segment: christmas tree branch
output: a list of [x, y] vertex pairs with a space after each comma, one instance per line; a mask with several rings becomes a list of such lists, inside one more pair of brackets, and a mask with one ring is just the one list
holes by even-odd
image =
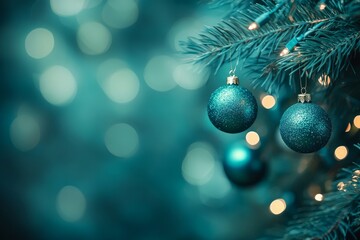
[[227, 6], [231, 6], [229, 7], [233, 8], [239, 7], [244, 4], [245, 0], [203, 0], [203, 2], [207, 3], [210, 7], [215, 8]]
[[249, 58], [255, 52], [258, 56], [263, 55], [269, 55], [278, 50], [279, 45], [289, 39], [289, 36], [300, 34], [314, 24], [323, 21], [327, 21], [340, 16], [340, 14], [328, 8], [326, 11], [314, 14], [310, 12], [303, 6], [298, 6], [298, 12], [294, 17], [297, 21], [292, 23], [287, 19], [279, 19], [266, 25], [255, 31], [251, 31], [247, 29], [250, 23], [254, 20], [253, 16], [257, 16], [270, 11], [275, 6], [271, 4], [267, 6], [256, 4], [249, 10], [238, 12], [228, 19], [213, 27], [208, 27], [205, 32], [200, 34], [199, 38], [190, 38], [187, 42], [183, 43], [182, 42], [184, 53], [190, 55], [190, 61], [207, 65], [211, 65], [215, 67], [216, 71], [225, 63], [239, 57], [243, 59]]
[[[325, 73], [334, 80], [338, 78], [341, 72], [350, 66], [349, 58], [352, 54], [360, 49], [359, 32], [360, 27], [357, 17], [358, 5], [355, 0], [341, 4], [337, 1], [331, 0], [327, 1], [328, 5], [323, 11], [316, 10], [315, 7], [318, 1], [304, 0], [296, 2], [296, 10], [291, 16], [292, 21], [277, 14], [272, 15], [275, 4], [266, 1], [266, 5], [254, 4], [247, 9], [240, 9], [214, 27], [209, 27], [197, 37], [182, 43], [184, 53], [188, 55], [191, 62], [213, 67], [216, 73], [223, 64], [238, 59], [247, 64], [247, 69], [257, 73], [253, 82], [255, 86], [260, 85], [270, 92], [274, 86], [278, 89], [288, 80], [289, 86], [293, 85], [295, 73], [302, 73], [313, 79], [317, 78]], [[300, 40], [295, 51], [280, 58], [279, 53], [291, 39], [305, 34], [305, 38]], [[271, 20], [254, 31], [250, 31], [250, 24], [265, 13]], [[306, 32], [320, 22], [324, 22], [324, 25], [308, 34]], [[278, 11], [283, 13], [293, 6], [285, 4], [283, 8], [279, 6]], [[219, 2], [225, 4], [225, 0]]]
[[337, 191], [324, 194], [324, 199], [322, 203], [311, 202], [307, 208], [300, 209], [299, 212], [289, 224], [286, 234], [283, 239], [293, 240], [298, 239], [318, 240], [317, 239], [325, 240], [344, 239], [348, 236], [356, 238], [354, 233], [358, 230], [360, 218], [360, 189], [357, 187], [360, 180], [360, 172], [358, 164], [357, 167], [351, 170], [349, 169], [345, 169], [346, 175], [342, 177], [337, 184]]
[[[357, 26], [346, 20], [336, 20], [327, 24], [326, 27], [316, 30], [314, 35], [305, 39], [296, 51], [280, 58], [265, 67], [264, 72], [267, 73], [272, 72], [271, 78], [274, 78], [279, 84], [289, 77], [289, 82], [293, 81], [296, 74], [300, 72], [302, 77], [307, 77], [311, 79], [316, 79], [325, 74], [335, 81], [338, 79], [341, 72], [349, 67], [350, 63], [349, 59], [352, 53], [360, 50], [360, 33]], [[265, 76], [269, 82], [270, 81], [269, 76]]]

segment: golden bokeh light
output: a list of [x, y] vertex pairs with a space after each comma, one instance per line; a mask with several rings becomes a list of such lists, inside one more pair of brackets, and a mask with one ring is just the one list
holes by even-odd
[[246, 136], [246, 140], [249, 145], [253, 146], [257, 145], [260, 141], [260, 137], [259, 137], [258, 133], [254, 132], [255, 131], [251, 131], [247, 133]]
[[327, 6], [325, 3], [321, 3], [319, 6], [319, 10], [321, 10], [321, 11], [325, 9]]
[[316, 194], [314, 198], [315, 200], [321, 202], [319, 201], [323, 201], [324, 197], [322, 194], [318, 193], [319, 194]]
[[277, 215], [281, 214], [282, 213], [286, 210], [286, 203], [284, 199], [279, 198], [279, 199], [274, 200], [270, 205], [269, 208], [272, 214]]
[[351, 129], [351, 123], [348, 123], [347, 128], [346, 126], [345, 132], [349, 132]]
[[360, 115], [358, 115], [354, 118], [353, 122], [355, 127], [359, 129], [360, 127]]
[[248, 28], [250, 30], [254, 30], [258, 28], [259, 27], [258, 24], [257, 24], [254, 22], [250, 24]]
[[331, 78], [326, 74], [322, 74], [318, 79], [318, 83], [319, 81], [320, 85], [325, 86], [329, 86], [330, 82], [331, 82]]
[[345, 159], [347, 157], [348, 153], [348, 149], [344, 146], [340, 146], [336, 148], [334, 154], [334, 155], [336, 158], [336, 159], [340, 161], [341, 160]]
[[276, 103], [276, 99], [271, 95], [267, 95], [263, 97], [261, 102], [264, 108], [266, 109], [270, 109], [274, 107]]

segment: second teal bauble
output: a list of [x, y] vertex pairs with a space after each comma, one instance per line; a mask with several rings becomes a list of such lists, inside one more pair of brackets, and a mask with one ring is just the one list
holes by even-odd
[[223, 165], [224, 171], [229, 180], [234, 184], [239, 187], [248, 187], [253, 186], [257, 184], [262, 181], [265, 177], [267, 172], [267, 165], [260, 158], [260, 154], [257, 150], [250, 149], [244, 145], [237, 144], [230, 147], [227, 151], [223, 160]]
[[283, 140], [288, 147], [297, 152], [302, 153], [311, 153], [319, 150], [326, 145], [331, 135], [332, 126], [330, 118], [326, 112], [319, 106], [314, 103], [296, 103], [286, 110], [280, 121], [280, 133]]

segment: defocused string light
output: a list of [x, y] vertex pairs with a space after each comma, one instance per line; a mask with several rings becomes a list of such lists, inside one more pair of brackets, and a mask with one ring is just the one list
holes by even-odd
[[278, 199], [277, 199], [273, 201], [272, 202], [269, 207], [270, 210], [272, 214], [277, 215], [281, 214], [282, 213], [286, 210], [286, 203], [284, 199], [280, 198]]
[[61, 16], [67, 17], [68, 16], [72, 16], [76, 15], [82, 11], [85, 6], [85, 4], [86, 0], [50, 0], [50, 6], [53, 12], [58, 15]]
[[327, 6], [326, 1], [328, 0], [320, 0], [318, 3], [318, 7], [320, 11], [323, 11]]
[[260, 142], [260, 138], [257, 132], [253, 131], [251, 131], [247, 133], [245, 139], [246, 137], [246, 141], [249, 145], [254, 146], [258, 145]]
[[104, 139], [106, 147], [110, 153], [117, 157], [124, 158], [128, 158], [135, 154], [139, 146], [139, 138], [137, 132], [133, 127], [128, 124], [124, 123], [120, 123], [113, 125], [106, 131], [105, 135], [105, 139]]
[[340, 161], [341, 160], [345, 159], [346, 158], [348, 154], [348, 150], [346, 146], [340, 146], [336, 148], [334, 152], [334, 155], [336, 159]]
[[276, 99], [271, 95], [266, 95], [262, 98], [261, 102], [264, 108], [266, 109], [270, 109], [274, 107], [276, 103]]
[[322, 194], [319, 193], [315, 195], [314, 198], [315, 200], [321, 202], [319, 201], [323, 201], [324, 197]]
[[198, 186], [206, 184], [212, 177], [214, 173], [215, 169], [215, 159], [213, 154], [213, 150], [211, 146], [205, 143], [197, 142], [190, 146], [182, 164], [182, 173], [185, 180], [189, 183], [193, 185]]
[[67, 104], [72, 101], [76, 94], [77, 90], [77, 84], [74, 77], [70, 71], [66, 67], [56, 65], [49, 68], [40, 76], [39, 83], [41, 93], [46, 100], [50, 103], [54, 105], [63, 105]]
[[321, 3], [319, 6], [320, 11], [321, 10], [324, 10], [327, 6], [325, 3]]
[[353, 121], [355, 127], [359, 129], [360, 129], [360, 115], [359, 115], [355, 116], [355, 117]]
[[339, 182], [337, 185], [337, 189], [340, 191], [346, 191], [346, 184], [343, 182]]
[[102, 18], [103, 20], [107, 25], [111, 27], [120, 29], [129, 27], [135, 23], [137, 21], [139, 12], [137, 3], [133, 0], [108, 0], [103, 9], [102, 14]]
[[163, 55], [159, 55], [161, 56], [156, 56], [150, 59], [146, 66], [144, 70], [144, 77], [145, 81], [149, 87], [156, 91], [163, 92], [168, 91], [176, 87], [176, 83], [173, 78], [173, 74], [174, 70], [178, 63], [173, 58]]
[[348, 123], [347, 128], [346, 126], [345, 132], [349, 132], [351, 129], [351, 123]]
[[318, 83], [319, 81], [320, 85], [325, 86], [329, 86], [331, 81], [331, 79], [327, 74], [323, 74], [318, 78]]
[[33, 58], [38, 59], [39, 59], [43, 58], [47, 56], [53, 51], [54, 47], [54, 38], [52, 33], [48, 30], [44, 28], [37, 28], [33, 30], [32, 30], [27, 36], [25, 40], [25, 49], [28, 55]]
[[78, 30], [77, 35], [77, 41], [80, 48], [83, 53], [90, 55], [97, 55], [105, 53], [110, 48], [112, 41], [112, 37], [110, 32], [105, 26], [100, 23], [96, 22], [87, 22], [82, 24], [81, 24]]
[[77, 188], [73, 186], [64, 186], [57, 195], [56, 206], [58, 213], [62, 219], [68, 222], [74, 222], [80, 220], [83, 216], [85, 212], [86, 208], [86, 200], [82, 192]]
[[123, 68], [116, 71], [106, 79], [102, 83], [102, 87], [107, 96], [113, 101], [117, 103], [126, 103], [131, 101], [138, 95], [140, 84], [137, 76], [134, 72], [127, 68]]
[[40, 140], [40, 125], [36, 118], [28, 114], [21, 114], [16, 118], [14, 119], [10, 127], [10, 138], [13, 144], [18, 150], [23, 151], [28, 151], [36, 147], [38, 144]]

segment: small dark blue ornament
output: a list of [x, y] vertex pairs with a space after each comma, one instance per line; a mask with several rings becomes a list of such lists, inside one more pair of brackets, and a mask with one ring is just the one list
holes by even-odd
[[[310, 94], [300, 94], [299, 99], [300, 103], [296, 103], [285, 111], [280, 121], [280, 133], [283, 140], [288, 147], [297, 152], [302, 153], [311, 153], [319, 150], [326, 145], [331, 135], [332, 126], [331, 121], [327, 113], [319, 106], [310, 102]], [[306, 95], [306, 99], [304, 101], [304, 97], [300, 95]]]
[[266, 176], [267, 168], [265, 163], [259, 159], [259, 153], [255, 150], [250, 149], [244, 145], [237, 144], [232, 147], [226, 152], [225, 157], [223, 161], [223, 167], [226, 175], [231, 182], [240, 187], [247, 187], [252, 186], [260, 182]]
[[244, 88], [238, 85], [238, 78], [235, 76], [228, 77], [227, 85], [219, 87], [218, 89], [213, 92], [209, 100], [207, 109], [209, 118], [213, 125], [220, 130], [229, 133], [238, 133], [242, 132], [247, 129], [252, 125], [256, 118], [258, 109], [256, 101], [254, 97], [251, 92]]

